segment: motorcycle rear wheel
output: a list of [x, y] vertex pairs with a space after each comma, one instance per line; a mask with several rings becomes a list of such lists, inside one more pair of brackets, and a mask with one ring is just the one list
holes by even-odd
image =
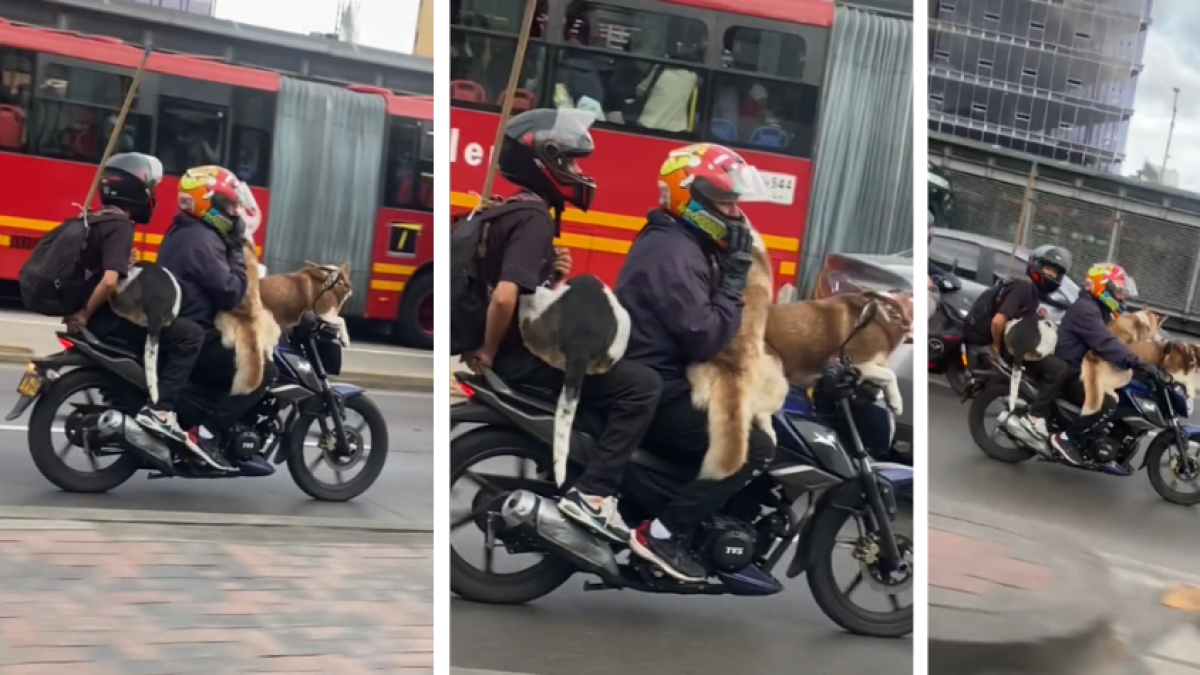
[[[911, 634], [913, 630], [913, 606], [909, 606], [890, 613], [876, 612], [860, 608], [840, 589], [834, 573], [833, 562], [838, 535], [853, 514], [849, 509], [827, 508], [815, 514], [810, 536], [813, 542], [813, 565], [807, 574], [807, 581], [814, 600], [826, 616], [837, 625], [850, 633], [869, 637], [898, 638]], [[896, 535], [903, 535], [912, 541], [913, 531], [912, 501], [899, 501], [899, 511], [893, 523]], [[861, 508], [867, 509], [865, 498]]]
[[[534, 601], [556, 590], [570, 579], [577, 571], [574, 565], [564, 559], [550, 554], [527, 569], [507, 574], [494, 574], [477, 568], [465, 560], [451, 545], [451, 563], [450, 586], [452, 592], [465, 600], [487, 604], [520, 605]], [[468, 469], [482, 461], [496, 457], [516, 457], [533, 460], [539, 468], [552, 466], [551, 448], [519, 431], [510, 428], [488, 426], [470, 431], [451, 441], [451, 488]]]
[[[969, 431], [976, 445], [989, 457], [998, 461], [1014, 464], [1027, 461], [1036, 456], [1036, 451], [1023, 447], [1006, 447], [996, 442], [988, 433], [984, 425], [984, 421], [988, 408], [998, 400], [1002, 400], [1009, 395], [1009, 387], [1003, 384], [989, 385], [973, 399], [968, 414]], [[1013, 444], [1018, 442], [1013, 438]]]

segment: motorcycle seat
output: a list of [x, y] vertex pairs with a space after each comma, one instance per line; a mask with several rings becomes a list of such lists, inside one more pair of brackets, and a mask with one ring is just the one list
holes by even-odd
[[126, 345], [122, 345], [114, 342], [105, 342], [85, 327], [81, 331], [80, 336], [71, 336], [76, 338], [81, 337], [90, 346], [100, 351], [112, 356], [134, 360], [136, 362], [141, 363], [142, 355], [129, 350]]

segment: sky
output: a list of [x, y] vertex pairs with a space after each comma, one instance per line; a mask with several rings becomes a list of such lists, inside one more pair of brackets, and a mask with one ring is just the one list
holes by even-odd
[[[314, 32], [330, 33], [336, 30], [338, 0], [217, 0], [216, 17], [303, 34]], [[360, 17], [358, 23], [359, 43], [368, 46], [411, 54], [414, 41], [419, 9], [419, 0], [360, 0]]]
[[1172, 115], [1173, 87], [1180, 88], [1177, 117], [1167, 167], [1178, 171], [1180, 188], [1200, 193], [1200, 42], [1195, 37], [1200, 34], [1200, 3], [1195, 0], [1154, 0], [1151, 12], [1152, 19], [1143, 60], [1144, 68], [1139, 80], [1126, 148], [1125, 173], [1132, 174], [1141, 168], [1145, 159], [1156, 165], [1162, 162]]

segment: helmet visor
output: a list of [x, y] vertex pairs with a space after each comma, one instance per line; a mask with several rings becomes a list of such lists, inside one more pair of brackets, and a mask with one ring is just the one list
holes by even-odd
[[[769, 201], [765, 180], [755, 167], [740, 161], [733, 157], [725, 155], [716, 158], [713, 162], [717, 167], [726, 169], [724, 175], [708, 180], [697, 180], [694, 189], [699, 191], [705, 199], [715, 202], [758, 202]], [[723, 166], [725, 162], [736, 162], [729, 166]]]
[[156, 157], [149, 155], [144, 155], [148, 165], [147, 169], [148, 173], [146, 184], [151, 191], [155, 190], [162, 181], [164, 174], [163, 166], [160, 160]]
[[1124, 288], [1126, 295], [1126, 299], [1134, 299], [1138, 297], [1138, 287], [1133, 277], [1127, 274], [1125, 280]]
[[590, 152], [594, 147], [590, 137], [590, 130], [597, 118], [595, 113], [586, 110], [574, 109], [558, 109], [553, 125], [547, 134], [547, 140], [557, 139], [561, 141], [561, 147], [568, 152]]

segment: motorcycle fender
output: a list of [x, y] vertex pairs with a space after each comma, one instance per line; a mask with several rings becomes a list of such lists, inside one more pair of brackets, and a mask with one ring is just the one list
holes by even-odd
[[895, 487], [898, 492], [906, 488], [910, 488], [913, 482], [913, 468], [902, 464], [889, 462], [875, 462], [873, 465], [877, 474], [887, 480]]
[[[1189, 438], [1200, 434], [1200, 427], [1186, 424], [1181, 424], [1178, 428]], [[1142, 455], [1139, 470], [1147, 468], [1147, 460], [1149, 454], [1147, 450], [1149, 446], [1148, 445], [1139, 451]], [[1165, 433], [1170, 433], [1172, 430], [1168, 428], [1160, 431], [1155, 434], [1155, 439], [1159, 435]]]
[[450, 418], [452, 430], [460, 424], [477, 424], [510, 427], [515, 426], [508, 418], [499, 412], [487, 406], [472, 402], [451, 406]]
[[336, 395], [345, 400], [361, 395], [366, 391], [362, 388], [349, 383], [331, 383], [330, 388]]
[[862, 504], [864, 497], [858, 480], [848, 480], [826, 491], [818, 500], [811, 517], [805, 523], [800, 533], [792, 561], [786, 573], [788, 578], [794, 578], [806, 572], [814, 564], [814, 553], [811, 543], [811, 532], [816, 520], [816, 515], [829, 508], [857, 508]]

